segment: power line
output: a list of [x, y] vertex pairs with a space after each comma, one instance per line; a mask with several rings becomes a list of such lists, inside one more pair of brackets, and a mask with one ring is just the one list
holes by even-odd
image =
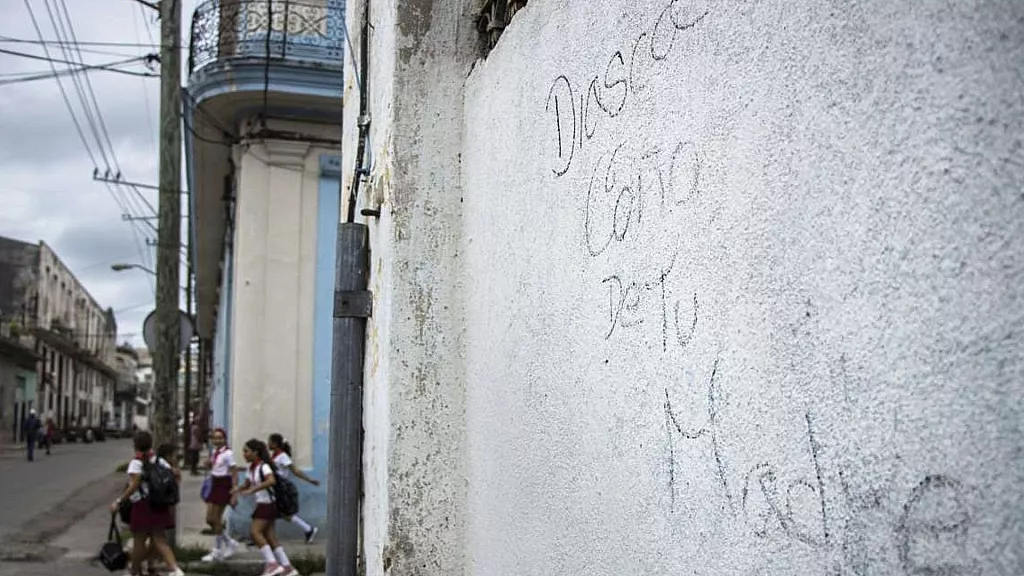
[[[122, 172], [121, 167], [117, 158], [115, 149], [101, 112], [91, 80], [87, 75], [83, 75], [85, 83], [89, 93], [89, 99], [83, 98], [83, 104], [87, 110], [90, 101], [95, 112], [95, 117], [107, 146], [110, 150], [111, 159], [118, 173]], [[58, 22], [62, 11], [67, 27], [64, 38], [70, 37], [72, 41], [77, 42], [77, 36], [65, 0], [54, 0]], [[153, 207], [137, 188], [132, 187], [138, 198], [148, 206], [149, 210], [153, 212]], [[83, 59], [80, 49], [74, 48], [78, 53], [78, 61], [82, 63]], [[62, 22], [61, 29], [65, 30]]]
[[[71, 116], [77, 132], [89, 156], [93, 162], [94, 166], [96, 165], [96, 160], [94, 155], [89, 147], [80, 124], [74, 112], [69, 99], [61, 81], [58, 77], [57, 83], [66, 106]], [[42, 33], [30, 4], [29, 0], [23, 0], [37, 34], [42, 40]], [[49, 56], [49, 49], [44, 45], [43, 49], [46, 55], [46, 60], [50, 66], [54, 76], [58, 76], [55, 63]]]
[[[70, 42], [62, 40], [46, 39], [33, 39], [17, 38], [0, 35], [0, 43], [16, 43], [42, 45], [58, 45], [63, 44], [81, 46], [113, 47], [140, 48], [157, 49], [161, 46], [156, 43], [147, 44], [139, 43], [117, 42], [80, 41]], [[185, 49], [185, 46], [179, 46], [179, 49]]]
[[[147, 123], [150, 131], [150, 142], [151, 150], [154, 155], [158, 154], [157, 145], [157, 133], [152, 118], [153, 114], [148, 91], [145, 81], [142, 81], [143, 94], [143, 98], [145, 106]], [[144, 26], [148, 37], [151, 43], [155, 43], [152, 33], [145, 18], [146, 14], [143, 6], [139, 5], [139, 12], [142, 12]], [[141, 42], [138, 23], [138, 14], [133, 11], [133, 24], [136, 41]]]
[[[85, 115], [86, 123], [89, 127], [100, 154], [108, 171], [110, 170], [110, 162], [100, 138], [96, 117], [93, 113], [93, 108], [86, 96], [82, 81], [77, 74], [71, 74], [71, 80], [77, 94], [79, 102]], [[67, 33], [64, 27], [64, 19], [59, 17], [55, 18], [54, 13], [51, 9], [49, 0], [42, 0], [55, 34], [60, 38], [67, 38]], [[61, 44], [60, 49], [66, 60], [60, 63], [78, 66], [84, 63], [79, 61], [69, 61], [74, 55], [71, 47]]]
[[[52, 64], [62, 64], [78, 66], [88, 69], [105, 69], [109, 66], [128, 63], [150, 59], [157, 58], [156, 53], [143, 56], [134, 57], [126, 60], [108, 64], [94, 65], [89, 65], [83, 63], [51, 58], [48, 56], [43, 56], [4, 49], [0, 47], [0, 53], [21, 57], [49, 62]], [[121, 70], [109, 70], [116, 72], [126, 72]]]
[[158, 74], [117, 69], [112, 67], [138, 62], [141, 58], [133, 58], [126, 60], [113, 62], [102, 65], [83, 65], [76, 68], [69, 68], [59, 71], [37, 73], [27, 72], [23, 75], [8, 79], [0, 80], [0, 86], [18, 84], [54, 78], [58, 79], [62, 77], [74, 74], [79, 72], [102, 71], [114, 72], [123, 74], [148, 78], [155, 78], [159, 76]]
[[[84, 132], [60, 78], [64, 74], [58, 73], [55, 64], [55, 59], [51, 58], [47, 44], [43, 42], [43, 34], [29, 0], [24, 0], [24, 4], [30, 16], [35, 31], [41, 43], [46, 58], [35, 58], [45, 60], [49, 65], [53, 76], [56, 80], [62, 97], [68, 110], [80, 139], [94, 165], [97, 166], [96, 158], [85, 136]], [[131, 222], [130, 225], [132, 229], [135, 242], [141, 258], [145, 259], [146, 252], [143, 248], [138, 236], [138, 230], [135, 222]], [[113, 186], [107, 185], [108, 190], [118, 206], [125, 210], [124, 200], [118, 196]], [[73, 76], [76, 71], [70, 68], [65, 72]], [[82, 64], [77, 71], [83, 71], [87, 66]], [[62, 40], [61, 45], [67, 45]]]

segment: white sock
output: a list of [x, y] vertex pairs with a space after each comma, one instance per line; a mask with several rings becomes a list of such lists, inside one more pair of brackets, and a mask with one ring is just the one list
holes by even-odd
[[293, 523], [302, 529], [304, 533], [309, 533], [313, 528], [306, 522], [297, 515], [292, 517], [291, 522]]
[[276, 563], [275, 555], [269, 545], [265, 545], [259, 549], [263, 556], [265, 561], [269, 564]]
[[285, 567], [290, 566], [290, 562], [282, 546], [278, 546], [278, 547], [274, 549], [274, 553], [280, 565]]

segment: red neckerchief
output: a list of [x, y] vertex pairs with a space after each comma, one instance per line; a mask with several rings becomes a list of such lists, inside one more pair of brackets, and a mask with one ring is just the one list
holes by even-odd
[[250, 465], [249, 469], [250, 475], [255, 475], [255, 473], [263, 463], [259, 458], [256, 458]]
[[135, 458], [143, 462], [147, 461], [153, 457], [153, 451], [151, 450], [144, 454], [141, 452], [135, 452]]
[[225, 445], [216, 449], [215, 450], [213, 455], [211, 464], [211, 468], [215, 467], [218, 459], [221, 454], [229, 449], [227, 445]]
[[280, 449], [277, 449], [273, 451], [272, 456], [272, 460], [276, 461], [278, 456], [284, 452]]

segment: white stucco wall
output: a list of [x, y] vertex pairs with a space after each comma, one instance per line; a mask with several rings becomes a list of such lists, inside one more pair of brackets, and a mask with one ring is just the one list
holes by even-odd
[[[281, 432], [292, 444], [297, 465], [310, 466], [312, 443], [313, 294], [315, 281], [317, 203], [321, 154], [338, 153], [303, 141], [257, 141], [236, 147], [236, 164], [238, 172], [237, 223], [235, 228], [234, 295], [230, 348], [230, 380], [231, 442], [239, 447], [252, 436], [264, 440], [272, 432]], [[336, 128], [274, 122], [273, 128], [337, 138]]]
[[[364, 392], [363, 555], [367, 575], [456, 575], [465, 567], [466, 468], [465, 463], [464, 296], [459, 255], [461, 221], [459, 155], [462, 138], [462, 86], [476, 56], [477, 36], [471, 23], [478, 1], [404, 0], [397, 2], [370, 2], [369, 90], [371, 175], [360, 191], [358, 208], [381, 208], [381, 218], [355, 216], [368, 225], [371, 254], [370, 290], [374, 293], [374, 311], [367, 328]], [[342, 160], [344, 189], [350, 190], [358, 140], [359, 91], [354, 68], [347, 61]], [[352, 0], [346, 4], [346, 17], [353, 47], [360, 49], [364, 1]]]
[[1024, 281], [1024, 3], [1012, 1], [832, 3], [788, 0], [733, 2], [532, 0], [468, 79], [462, 152], [466, 320], [468, 474], [467, 573], [480, 575], [617, 574], [775, 575], [780, 574], [928, 574], [1013, 576], [1024, 573], [1024, 441], [1022, 300]]

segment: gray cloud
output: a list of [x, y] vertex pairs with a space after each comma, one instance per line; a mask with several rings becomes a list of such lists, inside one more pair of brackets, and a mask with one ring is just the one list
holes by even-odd
[[[34, 242], [42, 240], [51, 245], [101, 306], [113, 308], [117, 314], [120, 338], [142, 346], [141, 323], [153, 306], [153, 278], [138, 270], [114, 273], [109, 266], [117, 262], [139, 263], [153, 268], [155, 253], [144, 241], [156, 237], [151, 228], [122, 221], [123, 194], [131, 198], [130, 211], [141, 215], [143, 203], [126, 190], [111, 192], [105, 185], [91, 180], [94, 166], [78, 136], [54, 78], [29, 83], [0, 85], [0, 229], [0, 234]], [[156, 182], [158, 165], [155, 135], [159, 105], [159, 81], [105, 72], [93, 72], [89, 77], [125, 179], [150, 184]], [[75, 2], [67, 2], [78, 40], [138, 44], [160, 39], [153, 12], [134, 2]], [[22, 0], [0, 0], [0, 36], [35, 39], [36, 35]], [[50, 71], [45, 62], [0, 54], [0, 74]], [[88, 63], [103, 63], [153, 51], [141, 46], [96, 47], [115, 54], [82, 54]], [[73, 85], [65, 78], [65, 87], [88, 138], [99, 168], [106, 169], [84, 117]], [[55, 37], [42, 2], [31, 2], [46, 38]], [[4, 49], [42, 55], [39, 45], [0, 43]], [[189, 16], [196, 2], [187, 0], [183, 4], [183, 32], [187, 33]], [[156, 206], [155, 192], [143, 190], [145, 197]], [[60, 50], [51, 50], [51, 57], [64, 58]]]

